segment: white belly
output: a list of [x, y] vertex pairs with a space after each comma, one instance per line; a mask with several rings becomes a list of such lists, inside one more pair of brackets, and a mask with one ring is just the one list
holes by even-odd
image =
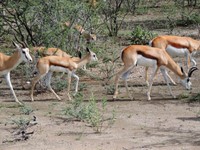
[[187, 56], [185, 55], [189, 52], [187, 48], [177, 48], [170, 45], [168, 45], [166, 49], [167, 53], [172, 57], [182, 57]]
[[57, 66], [50, 66], [50, 71], [55, 72], [67, 72], [65, 73], [69, 72], [69, 69], [63, 67]]
[[155, 59], [151, 59], [144, 57], [141, 55], [137, 55], [137, 65], [141, 66], [154, 67], [157, 63], [157, 61]]

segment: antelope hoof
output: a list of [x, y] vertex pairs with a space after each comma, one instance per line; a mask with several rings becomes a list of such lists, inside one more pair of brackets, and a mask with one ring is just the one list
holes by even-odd
[[31, 96], [31, 102], [35, 101], [34, 100]]
[[150, 93], [148, 91], [147, 95], [149, 102], [151, 100]]
[[77, 92], [76, 92], [72, 94], [74, 96], [72, 97], [76, 96]]
[[68, 97], [69, 101], [71, 101], [72, 100], [69, 94]]
[[115, 95], [114, 94], [113, 99], [116, 99], [117, 97], [117, 95]]
[[19, 101], [16, 101], [19, 105], [23, 105], [24, 104]]
[[172, 85], [176, 86], [177, 85], [176, 82], [172, 82], [171, 81]]
[[60, 101], [61, 101], [61, 98], [59, 97], [56, 98]]

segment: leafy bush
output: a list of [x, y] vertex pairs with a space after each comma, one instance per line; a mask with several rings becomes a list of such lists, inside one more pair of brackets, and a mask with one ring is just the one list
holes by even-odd
[[195, 95], [190, 97], [189, 100], [189, 102], [200, 102], [200, 93], [199, 93]]
[[193, 13], [189, 15], [185, 15], [182, 20], [178, 20], [177, 23], [177, 25], [183, 26], [187, 26], [192, 24], [196, 24], [194, 25], [199, 24], [200, 24], [200, 15], [196, 13]]
[[[54, 74], [51, 80], [51, 84], [53, 89], [57, 92], [61, 91], [67, 87], [68, 83], [68, 79], [66, 78], [68, 78], [67, 74], [61, 73], [54, 73]], [[72, 86], [72, 81], [71, 84]], [[45, 78], [44, 80], [46, 80]]]
[[24, 105], [20, 108], [20, 112], [23, 114], [28, 115], [33, 112], [33, 109], [31, 107]]
[[132, 38], [131, 37], [132, 44], [137, 44], [141, 45], [144, 44], [148, 44], [150, 40], [154, 38], [156, 35], [146, 29], [145, 29], [139, 25], [135, 27], [131, 34]]
[[104, 98], [101, 102], [101, 107], [99, 107], [97, 102], [94, 96], [92, 94], [92, 96], [87, 104], [85, 103], [83, 103], [83, 98], [82, 94], [78, 94], [75, 98], [71, 105], [63, 109], [63, 113], [69, 118], [67, 119], [73, 119], [85, 122], [89, 124], [96, 132], [101, 132], [103, 127], [106, 127], [102, 125], [105, 123], [105, 119], [106, 120], [110, 122], [107, 122], [107, 127], [109, 126], [113, 124], [114, 123], [115, 115], [114, 110], [111, 117], [106, 119], [104, 115], [106, 111], [107, 102]]
[[21, 117], [20, 118], [12, 120], [13, 124], [17, 125], [18, 128], [21, 128], [27, 126], [27, 125], [30, 121], [30, 119]]

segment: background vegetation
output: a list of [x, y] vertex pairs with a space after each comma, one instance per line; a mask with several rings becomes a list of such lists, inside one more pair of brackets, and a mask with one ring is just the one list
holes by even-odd
[[[97, 35], [97, 41], [87, 45], [92, 48], [103, 63], [93, 64], [89, 67], [96, 67], [100, 68], [98, 78], [103, 80], [111, 78], [115, 71], [115, 62], [119, 55], [121, 47], [131, 44], [147, 44], [150, 39], [157, 35], [155, 31], [161, 29], [165, 29], [166, 34], [173, 34], [175, 28], [180, 27], [189, 27], [197, 29], [198, 32], [196, 38], [200, 35], [200, 1], [196, 0], [58, 0], [60, 1], [50, 0], [0, 0], [0, 44], [3, 49], [10, 46], [12, 40], [25, 43], [30, 46], [35, 46], [58, 47], [75, 56], [77, 47], [86, 47], [86, 44], [84, 40], [81, 36], [72, 26], [78, 24], [84, 27], [84, 29]], [[65, 26], [65, 21], [71, 21], [71, 26], [69, 27]], [[155, 18], [148, 18], [148, 14], [155, 14]], [[141, 17], [147, 17], [145, 21], [141, 21]], [[110, 86], [108, 89], [112, 89]]]

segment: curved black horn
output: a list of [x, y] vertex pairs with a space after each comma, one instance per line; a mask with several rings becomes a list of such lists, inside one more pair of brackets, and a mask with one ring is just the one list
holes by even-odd
[[27, 45], [26, 41], [23, 41], [19, 43], [22, 45], [22, 48], [27, 48], [28, 47], [28, 43]]
[[197, 67], [194, 67], [190, 68], [190, 69], [188, 73], [188, 77], [191, 77], [192, 73], [196, 70], [198, 70], [198, 68]]

